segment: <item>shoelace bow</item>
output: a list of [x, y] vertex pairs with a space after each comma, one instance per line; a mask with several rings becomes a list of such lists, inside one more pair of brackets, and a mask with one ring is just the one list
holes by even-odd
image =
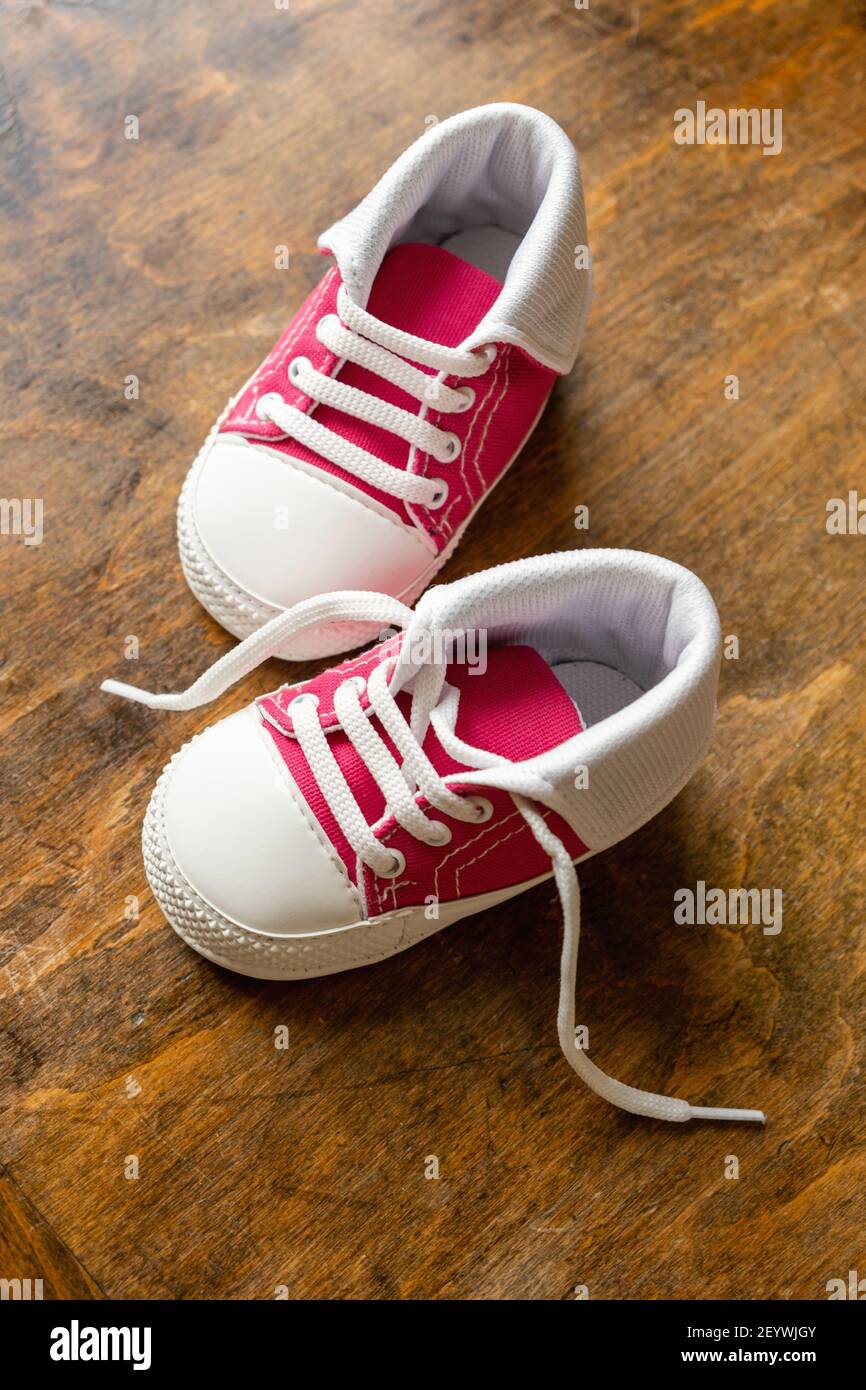
[[[466, 744], [453, 732], [456, 694], [445, 682], [445, 661], [431, 659], [415, 671], [409, 722], [405, 718], [391, 690], [394, 656], [382, 659], [365, 680], [371, 706], [404, 761], [398, 763], [362, 708], [360, 678], [350, 676], [335, 690], [334, 705], [340, 724], [385, 797], [387, 812], [414, 838], [429, 845], [446, 844], [452, 834], [444, 822], [432, 820], [416, 802], [418, 793], [438, 812], [463, 822], [487, 820], [489, 802], [454, 792], [447, 783], [461, 776], [442, 777], [421, 747], [429, 724], [448, 753], [466, 767], [478, 769], [515, 765], [507, 759]], [[566, 847], [552, 829], [534, 801], [515, 791], [511, 797], [534, 837], [550, 859], [562, 909], [563, 931], [557, 1023], [560, 1046], [571, 1067], [592, 1090], [614, 1105], [633, 1114], [677, 1122], [695, 1119], [765, 1123], [764, 1113], [758, 1110], [691, 1106], [686, 1100], [636, 1089], [609, 1076], [593, 1063], [576, 1041], [575, 994], [580, 926], [580, 890], [577, 872]], [[183, 693], [157, 695], [108, 679], [100, 688], [155, 709], [190, 710], [213, 700], [270, 657], [301, 630], [327, 622], [361, 622], [406, 628], [415, 616], [411, 609], [389, 596], [361, 591], [346, 591], [308, 599], [283, 612], [222, 657]], [[324, 797], [359, 860], [381, 877], [395, 878], [404, 868], [403, 856], [381, 843], [367, 822], [329, 744], [316, 710], [318, 700], [312, 692], [302, 692], [289, 706], [296, 735]]]
[[[271, 421], [285, 434], [362, 481], [400, 500], [434, 509], [442, 506], [449, 492], [445, 479], [424, 477], [411, 471], [416, 449], [444, 464], [453, 463], [461, 453], [460, 437], [433, 424], [425, 417], [430, 406], [442, 414], [465, 412], [474, 402], [473, 388], [446, 386], [444, 377], [472, 378], [485, 374], [497, 351], [493, 346], [475, 350], [445, 347], [389, 326], [354, 304], [341, 286], [337, 300], [338, 313], [326, 315], [317, 322], [316, 338], [341, 360], [361, 366], [398, 387], [422, 404], [421, 412], [413, 413], [316, 370], [305, 356], [294, 357], [287, 371], [291, 383], [317, 404], [326, 405], [391, 432], [412, 446], [407, 469], [395, 467], [342, 437], [297, 407], [288, 405], [278, 393], [270, 392], [259, 399], [255, 409], [261, 419]], [[415, 361], [435, 370], [435, 377], [412, 365]]]

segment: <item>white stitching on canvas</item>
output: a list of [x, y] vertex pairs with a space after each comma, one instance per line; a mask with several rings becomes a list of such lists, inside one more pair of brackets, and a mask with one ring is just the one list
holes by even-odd
[[[295, 324], [294, 330], [283, 345], [279, 355], [269, 367], [269, 374], [279, 370], [293, 350], [325, 295], [338, 271], [332, 266], [323, 278]], [[244, 413], [232, 423], [239, 425], [250, 425], [260, 423], [255, 413], [255, 407], [259, 399], [263, 382], [261, 375], [264, 361], [256, 374], [252, 386], [253, 394]]]
[[[467, 449], [478, 419], [496, 386], [499, 373], [498, 361], [493, 370], [486, 395], [473, 411], [461, 450], [459, 464], [459, 473], [464, 489], [453, 498], [443, 513], [435, 514], [428, 509], [424, 508], [424, 524], [441, 539], [445, 537], [450, 513], [455, 506], [468, 497], [470, 503], [475, 501], [465, 469]], [[431, 458], [430, 454], [421, 454], [423, 465], [413, 470], [426, 477]]]
[[506, 395], [510, 381], [510, 355], [507, 350], [502, 353], [504, 367], [502, 389], [497, 399], [493, 405], [488, 415], [480, 441], [473, 457], [473, 465], [480, 484], [479, 496], [486, 486], [484, 478], [480, 471], [479, 460], [483, 452], [489, 430], [493, 419]]
[[[485, 442], [490, 422], [504, 398], [509, 382], [508, 359], [504, 351], [497, 360], [490, 386], [486, 396], [474, 414], [461, 453], [461, 476], [464, 484], [465, 496], [454, 496], [440, 519], [443, 527], [447, 525], [452, 511], [459, 503], [468, 499], [471, 505], [477, 500], [470, 485], [464, 469], [469, 444], [475, 424], [496, 387], [501, 386], [499, 394], [491, 407], [490, 413], [482, 431], [481, 438], [473, 456], [472, 463], [481, 486], [478, 495], [480, 497], [486, 486], [478, 465], [478, 458]], [[500, 382], [499, 362], [505, 364]]]
[[[439, 876], [448, 861], [458, 855], [466, 853], [473, 845], [490, 833], [497, 832], [516, 817], [520, 815], [520, 811], [514, 810], [500, 820], [488, 824], [462, 844], [457, 846], [441, 859], [434, 872], [433, 891], [435, 896], [439, 897]], [[396, 889], [415, 885], [418, 880], [404, 879], [398, 882], [386, 881], [375, 878], [376, 887], [377, 907], [381, 910], [384, 895], [391, 891], [396, 909]], [[381, 837], [382, 843], [386, 843], [399, 827], [396, 822]]]
[[[503, 837], [503, 838], [488, 845], [476, 856], [457, 867], [455, 874], [455, 896], [460, 897], [460, 875], [465, 869], [478, 862], [500, 845], [525, 831], [530, 834], [529, 829], [525, 822]], [[549, 820], [549, 813], [542, 809], [541, 814], [545, 820]]]
[[471, 439], [485, 408], [489, 403], [499, 385], [501, 357], [499, 357], [494, 366], [486, 394], [480, 404], [473, 413], [470, 425], [463, 443], [460, 460], [460, 472], [465, 491], [470, 500], [474, 500], [470, 482], [466, 472], [466, 465]]

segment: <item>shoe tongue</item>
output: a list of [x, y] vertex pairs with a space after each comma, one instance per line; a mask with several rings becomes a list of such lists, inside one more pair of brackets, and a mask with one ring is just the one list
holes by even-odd
[[380, 264], [366, 307], [373, 316], [395, 328], [447, 347], [456, 347], [469, 336], [497, 299], [502, 287], [492, 276], [438, 246], [420, 243], [405, 243], [388, 251]]
[[[449, 666], [446, 679], [459, 693], [455, 731], [458, 738], [470, 745], [517, 762], [529, 759], [546, 752], [582, 731], [584, 726], [577, 708], [549, 666], [536, 650], [528, 646], [495, 647], [486, 652], [486, 670], [482, 661], [474, 664], [467, 661]], [[432, 727], [426, 735], [424, 746], [440, 773], [455, 771], [463, 765], [455, 762], [442, 749]], [[442, 766], [443, 756], [448, 759], [449, 767]]]

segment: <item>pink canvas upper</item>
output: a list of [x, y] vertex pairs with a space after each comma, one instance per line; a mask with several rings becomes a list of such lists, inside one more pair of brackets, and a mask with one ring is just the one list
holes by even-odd
[[[421, 903], [432, 893], [441, 902], [473, 896], [527, 881], [549, 871], [550, 862], [507, 793], [488, 789], [483, 793], [493, 806], [493, 816], [481, 825], [446, 819], [453, 836], [450, 843], [439, 847], [424, 845], [391, 818], [383, 821], [385, 806], [382, 792], [338, 722], [332, 705], [335, 688], [350, 676], [366, 676], [383, 658], [396, 655], [403, 638], [401, 634], [308, 681], [286, 688], [257, 702], [267, 717], [263, 723], [310, 808], [337, 851], [352, 882], [357, 882], [358, 863], [321, 791], [294, 734], [289, 706], [298, 693], [312, 691], [319, 697], [318, 715], [334, 754], [367, 821], [381, 841], [403, 853], [407, 869], [397, 880], [381, 878], [364, 866], [364, 887], [370, 916]], [[538, 755], [583, 731], [576, 708], [541, 656], [527, 645], [488, 649], [484, 674], [465, 663], [449, 665], [445, 680], [459, 691], [456, 734], [466, 742], [518, 762]], [[424, 751], [442, 776], [467, 770], [443, 749], [431, 725], [423, 742]], [[586, 850], [569, 826], [552, 811], [542, 812], [575, 859]], [[375, 715], [372, 724], [394, 754], [398, 755]], [[405, 691], [396, 700], [408, 719], [410, 697]], [[428, 805], [419, 793], [418, 805]], [[434, 808], [432, 818], [443, 818]]]
[[[469, 383], [476, 395], [472, 407], [462, 414], [428, 411], [430, 422], [458, 435], [463, 446], [458, 461], [446, 465], [419, 451], [413, 462], [413, 471], [425, 476], [446, 478], [450, 494], [441, 509], [411, 506], [375, 488], [293, 440], [287, 439], [273, 422], [258, 419], [256, 401], [274, 391], [288, 404], [307, 411], [313, 402], [288, 380], [288, 367], [293, 358], [303, 355], [321, 373], [332, 374], [337, 358], [316, 338], [316, 325], [323, 316], [336, 313], [340, 273], [332, 266], [295, 316], [221, 425], [223, 434], [241, 434], [339, 477], [371, 496], [409, 523], [416, 519], [441, 550], [519, 450], [550, 392], [555, 374], [512, 345], [500, 345], [488, 372]], [[366, 307], [373, 316], [394, 327], [449, 348], [464, 341], [495, 302], [502, 287], [493, 277], [437, 246], [409, 242], [391, 249], [382, 261]], [[315, 410], [316, 421], [396, 468], [408, 467], [411, 446], [387, 430], [320, 403]], [[362, 367], [345, 362], [338, 380], [417, 414], [420, 405], [398, 387]], [[461, 385], [461, 378], [448, 378], [447, 385]]]

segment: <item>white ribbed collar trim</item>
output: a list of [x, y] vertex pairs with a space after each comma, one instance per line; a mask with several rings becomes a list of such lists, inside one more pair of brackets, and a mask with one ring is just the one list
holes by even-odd
[[576, 266], [577, 248], [586, 246], [586, 224], [579, 163], [573, 145], [562, 129], [544, 113], [518, 104], [500, 103], [472, 109], [435, 124], [402, 154], [368, 194], [351, 212], [331, 226], [319, 239], [319, 247], [334, 254], [346, 290], [360, 307], [365, 307], [377, 270], [388, 248], [406, 238], [439, 240], [484, 216], [521, 221], [522, 240], [509, 269], [501, 294], [463, 346], [473, 348], [488, 343], [511, 343], [525, 350], [533, 359], [562, 375], [571, 370], [577, 354], [590, 302], [591, 269]]

